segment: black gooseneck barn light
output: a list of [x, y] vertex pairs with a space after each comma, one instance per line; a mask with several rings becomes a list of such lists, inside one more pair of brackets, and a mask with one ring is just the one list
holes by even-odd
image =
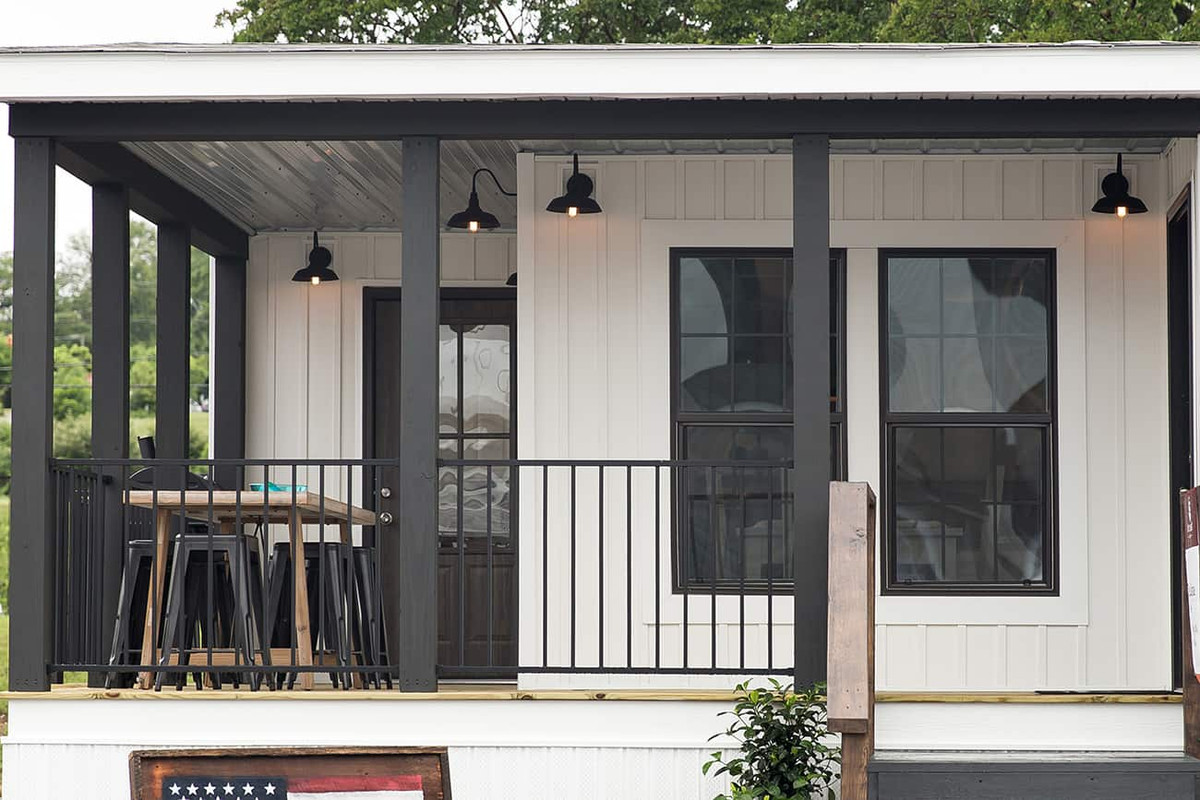
[[338, 281], [338, 275], [330, 267], [332, 260], [332, 254], [327, 248], [320, 246], [317, 231], [313, 232], [313, 248], [309, 253], [307, 266], [297, 271], [291, 279], [295, 282], [310, 282], [315, 286], [324, 281]]
[[478, 175], [486, 172], [492, 179], [499, 191], [506, 196], [515, 197], [516, 193], [504, 189], [493, 172], [486, 167], [477, 169], [472, 175], [472, 185], [468, 205], [466, 209], [451, 216], [447, 222], [447, 227], [457, 229], [465, 229], [473, 233], [477, 232], [482, 229], [494, 229], [499, 227], [500, 223], [496, 216], [482, 209], [479, 204], [476, 188], [476, 183]]
[[594, 183], [589, 176], [579, 171], [579, 159], [577, 153], [573, 157], [573, 172], [566, 185], [566, 193], [554, 199], [547, 205], [546, 210], [555, 213], [564, 213], [573, 218], [579, 214], [588, 214], [601, 213], [602, 209], [597, 202], [591, 195], [594, 189]]
[[1129, 214], [1145, 213], [1148, 209], [1142, 200], [1129, 194], [1129, 183], [1122, 171], [1122, 155], [1117, 154], [1117, 170], [1105, 176], [1101, 184], [1102, 197], [1093, 205], [1092, 211], [1098, 213], [1113, 214], [1122, 218]]

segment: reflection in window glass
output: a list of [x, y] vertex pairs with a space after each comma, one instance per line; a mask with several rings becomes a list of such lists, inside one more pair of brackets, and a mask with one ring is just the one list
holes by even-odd
[[1011, 587], [1050, 588], [1053, 430], [1050, 364], [1051, 260], [1047, 254], [990, 254], [984, 252], [887, 257], [884, 274], [887, 296], [885, 366], [887, 385], [885, 416], [888, 458], [889, 587]]
[[[676, 452], [683, 459], [704, 464], [682, 470], [676, 484], [678, 507], [675, 547], [680, 583], [705, 588], [768, 583], [786, 592], [792, 576], [790, 471], [782, 465], [793, 457], [791, 419], [793, 398], [791, 293], [792, 261], [788, 252], [725, 251], [677, 257], [674, 276], [675, 342], [672, 376], [676, 389]], [[845, 413], [841, 401], [841, 338], [843, 322], [840, 261], [831, 259], [830, 344], [831, 476], [841, 476]], [[738, 468], [738, 461], [761, 464]], [[778, 462], [781, 466], [760, 466], [764, 462]]]

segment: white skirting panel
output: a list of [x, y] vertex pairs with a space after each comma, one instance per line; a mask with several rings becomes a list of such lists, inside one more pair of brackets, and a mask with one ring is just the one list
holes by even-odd
[[[141, 700], [10, 700], [10, 728], [3, 744], [3, 796], [7, 799], [70, 797], [92, 800], [128, 800], [128, 756], [133, 750], [184, 747], [349, 746], [443, 746], [449, 748], [453, 796], [458, 800], [524, 800], [542, 797], [571, 800], [649, 797], [673, 800], [708, 800], [724, 788], [721, 781], [701, 775], [701, 766], [715, 749], [732, 744], [728, 739], [708, 740], [725, 727], [728, 703], [707, 701], [541, 700], [407, 700], [385, 697], [338, 700], [269, 699], [249, 700], [183, 698], [168, 694]], [[1178, 704], [880, 703], [877, 732], [879, 749], [931, 750], [1168, 751], [1181, 749], [1182, 711]]]

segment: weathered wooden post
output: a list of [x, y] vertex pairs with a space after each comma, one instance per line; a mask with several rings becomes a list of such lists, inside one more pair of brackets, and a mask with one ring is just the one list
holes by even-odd
[[827, 696], [829, 729], [842, 735], [842, 764], [841, 797], [845, 800], [868, 800], [867, 766], [874, 749], [874, 699], [875, 495], [867, 483], [832, 482], [830, 486], [828, 604]]

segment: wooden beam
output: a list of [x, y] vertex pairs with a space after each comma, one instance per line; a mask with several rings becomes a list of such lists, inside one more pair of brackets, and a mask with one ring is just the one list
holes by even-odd
[[164, 223], [158, 226], [157, 237], [156, 358], [156, 421], [155, 430], [157, 455], [162, 458], [184, 458], [188, 457], [190, 382], [190, 264], [191, 254], [189, 230], [184, 224]]
[[793, 419], [793, 485], [792, 522], [795, 623], [795, 685], [810, 685], [825, 680], [827, 584], [828, 512], [831, 454], [829, 385], [825, 376], [830, 375], [829, 356], [829, 138], [823, 135], [806, 135], [793, 138], [793, 280], [792, 284]]
[[[97, 184], [93, 188], [92, 265], [92, 454], [94, 458], [120, 459], [129, 458], [130, 351], [129, 346], [130, 274], [130, 214], [128, 190], [123, 184]], [[110, 651], [122, 572], [124, 537], [120, 490], [125, 472], [117, 466], [104, 471], [102, 531], [104, 554], [101, 590], [101, 656], [105, 659]], [[89, 685], [103, 686], [105, 673], [89, 672]]]
[[380, 548], [384, 585], [389, 654], [400, 667], [399, 685], [403, 691], [432, 691], [436, 690], [437, 624], [437, 474], [439, 274], [439, 140], [431, 136], [403, 139], [401, 212], [403, 221], [400, 352], [400, 432], [399, 505], [398, 526], [382, 529]]
[[53, 486], [49, 469], [52, 446], [54, 276], [55, 258], [55, 142], [47, 138], [17, 138], [15, 142], [15, 204], [13, 302], [13, 331], [12, 410], [15, 423], [12, 428], [11, 532], [9, 604], [12, 611], [10, 634], [10, 688], [20, 691], [45, 691], [50, 687], [47, 666], [53, 659], [54, 607]]
[[868, 766], [874, 747], [874, 703], [875, 495], [867, 484], [836, 482], [829, 486], [829, 551], [828, 574], [830, 590], [828, 609], [828, 717], [830, 730], [842, 734], [842, 770], [841, 797], [845, 800], [868, 800]]

